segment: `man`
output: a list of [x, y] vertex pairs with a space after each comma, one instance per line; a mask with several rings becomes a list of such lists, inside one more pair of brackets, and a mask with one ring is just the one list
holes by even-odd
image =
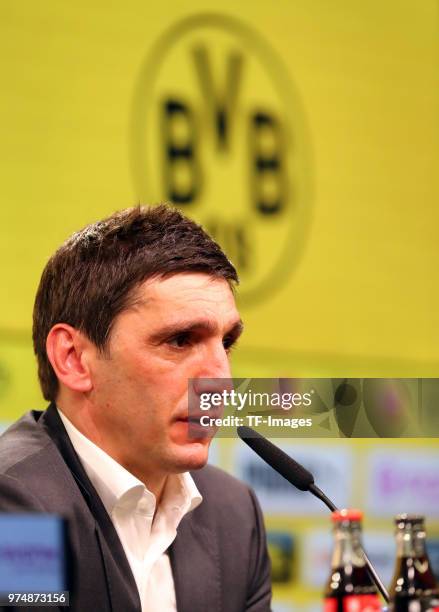
[[75, 581], [70, 608], [78, 612], [216, 612], [262, 612], [270, 609], [269, 564], [261, 513], [253, 493], [244, 485], [216, 468], [206, 466], [210, 436], [190, 437], [187, 400], [188, 379], [230, 377], [229, 353], [243, 330], [233, 295], [233, 284], [238, 281], [236, 271], [215, 242], [197, 225], [167, 205], [150, 208], [139, 207], [123, 211], [83, 229], [66, 241], [50, 259], [41, 278], [34, 309], [33, 336], [42, 392], [51, 405], [45, 412], [31, 411], [0, 437], [0, 511], [26, 510], [61, 514], [69, 519]]

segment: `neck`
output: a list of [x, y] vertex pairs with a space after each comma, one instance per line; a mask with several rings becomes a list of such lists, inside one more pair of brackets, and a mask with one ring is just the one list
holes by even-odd
[[158, 507], [162, 497], [168, 473], [133, 464], [121, 455], [117, 447], [109, 442], [91, 417], [89, 411], [84, 407], [76, 406], [74, 410], [69, 409], [68, 403], [57, 401], [57, 406], [77, 430], [143, 483], [148, 490], [153, 493], [156, 499], [156, 507]]

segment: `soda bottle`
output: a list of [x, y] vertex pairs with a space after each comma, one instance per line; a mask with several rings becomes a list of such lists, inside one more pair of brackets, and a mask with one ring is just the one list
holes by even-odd
[[397, 554], [394, 575], [389, 591], [390, 599], [390, 609], [395, 612], [419, 612], [431, 609], [437, 609], [439, 593], [435, 577], [432, 571], [425, 544], [425, 535], [424, 516], [404, 514], [395, 516]]
[[381, 605], [377, 590], [367, 571], [361, 540], [361, 529], [362, 515], [361, 511], [353, 509], [343, 509], [332, 513], [332, 520], [334, 524], [334, 545], [331, 566], [331, 572], [325, 590], [324, 612], [374, 612], [380, 612]]
[[421, 608], [422, 612], [439, 612], [439, 593], [436, 593], [435, 595], [423, 597], [421, 600]]

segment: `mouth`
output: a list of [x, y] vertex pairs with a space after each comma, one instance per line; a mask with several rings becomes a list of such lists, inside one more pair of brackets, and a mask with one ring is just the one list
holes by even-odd
[[[200, 421], [201, 416], [206, 416], [206, 414], [201, 412], [194, 414], [180, 416], [175, 419], [175, 423], [179, 424], [178, 423], [186, 425], [189, 438], [194, 438], [198, 439], [203, 438], [212, 438], [215, 434], [218, 428], [213, 426], [202, 425]], [[209, 416], [215, 416], [213, 415], [209, 414]]]
[[180, 415], [175, 418], [176, 421], [184, 422], [188, 422], [190, 424], [200, 424], [201, 417], [217, 418], [221, 416], [221, 412], [218, 410], [209, 410], [208, 414], [207, 412], [200, 412], [190, 411], [189, 415], [187, 412], [184, 414]]

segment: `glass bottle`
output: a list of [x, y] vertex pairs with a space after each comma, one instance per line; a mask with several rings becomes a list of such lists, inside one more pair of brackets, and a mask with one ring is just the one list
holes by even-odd
[[325, 590], [324, 612], [378, 612], [382, 609], [376, 586], [370, 577], [366, 565], [361, 540], [362, 513], [358, 510], [352, 509], [343, 509], [332, 513], [332, 520], [334, 524], [334, 545], [331, 564], [331, 572]]
[[432, 571], [425, 544], [426, 534], [425, 530], [424, 517], [418, 515], [400, 514], [395, 517], [396, 529], [395, 533], [397, 554], [394, 575], [389, 591], [390, 599], [390, 610], [397, 612], [418, 612], [436, 608], [439, 593], [435, 577]]

